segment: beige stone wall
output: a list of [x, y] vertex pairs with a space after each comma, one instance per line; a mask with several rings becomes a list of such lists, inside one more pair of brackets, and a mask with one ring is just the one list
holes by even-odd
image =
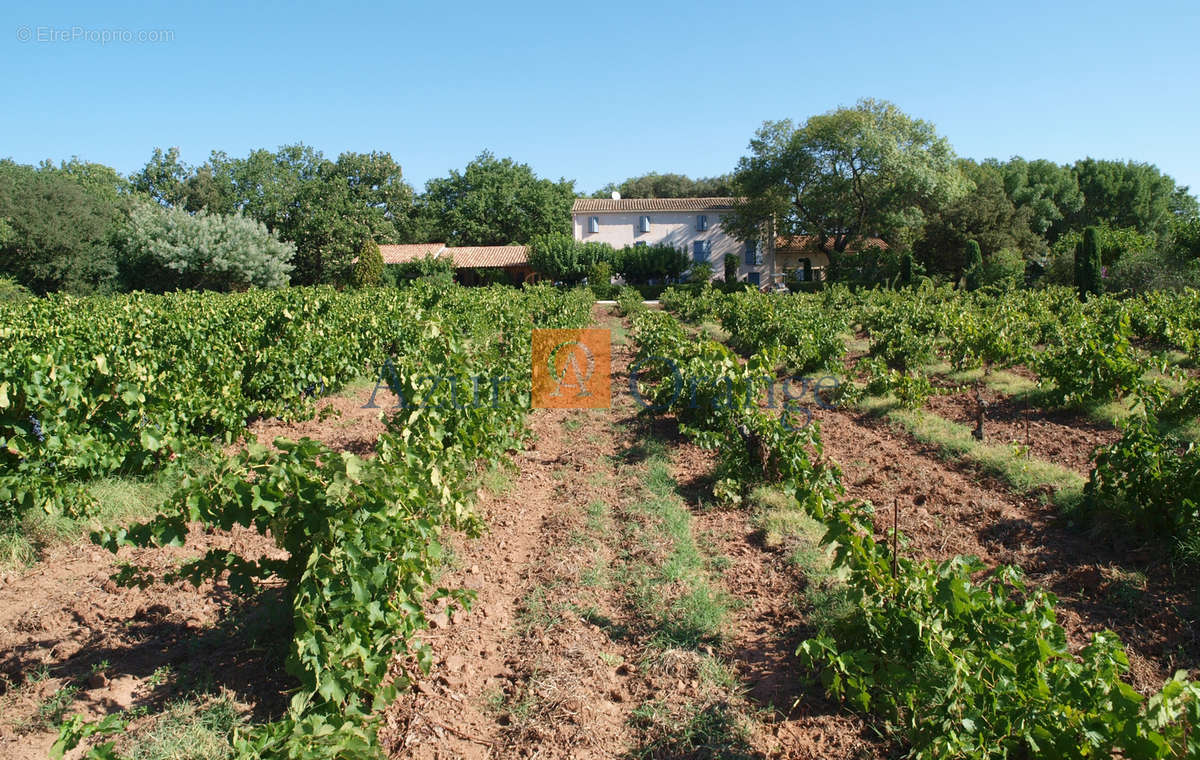
[[[745, 279], [748, 272], [759, 272], [762, 282], [766, 282], [770, 270], [769, 251], [763, 250], [763, 265], [745, 265], [745, 244], [723, 231], [721, 211], [701, 211], [593, 212], [573, 214], [573, 231], [575, 239], [584, 242], [603, 242], [619, 249], [642, 241], [648, 245], [668, 244], [686, 250], [690, 259], [695, 241], [708, 240], [711, 248], [709, 259], [717, 279], [723, 277], [724, 254], [731, 253], [737, 256], [739, 261], [739, 279]], [[650, 231], [643, 233], [640, 227], [641, 216], [650, 216]], [[697, 217], [703, 214], [707, 217], [707, 230], [697, 230]], [[593, 216], [599, 220], [599, 230], [594, 233], [589, 232], [589, 221]]]

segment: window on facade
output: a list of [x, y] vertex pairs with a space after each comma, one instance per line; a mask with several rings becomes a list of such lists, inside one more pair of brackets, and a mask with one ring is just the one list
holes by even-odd
[[708, 262], [711, 246], [710, 241], [704, 240], [699, 241], [694, 241], [693, 246], [693, 262]]
[[646, 233], [650, 232], [650, 218], [648, 215], [640, 216], [639, 224], [639, 228], [641, 233]]
[[747, 282], [755, 286], [759, 286], [761, 281], [759, 272], [749, 272], [747, 275]]
[[703, 231], [707, 230], [708, 226], [708, 221], [706, 215], [698, 215], [696, 223], [696, 231]]
[[595, 216], [591, 216], [589, 220], [588, 229], [589, 233], [597, 233], [599, 226], [599, 218]]
[[757, 242], [747, 242], [745, 245], [744, 264], [748, 266], [754, 266], [762, 263], [758, 250], [758, 246]]
[[634, 244], [635, 247], [644, 247], [648, 244], [644, 241], [636, 241]]

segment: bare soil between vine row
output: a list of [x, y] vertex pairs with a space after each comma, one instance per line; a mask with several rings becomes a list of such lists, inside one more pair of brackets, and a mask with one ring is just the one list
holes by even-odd
[[[1125, 533], [1097, 525], [1087, 527], [1071, 523], [1044, 494], [1022, 496], [969, 463], [946, 460], [933, 445], [921, 443], [896, 426], [871, 415], [846, 409], [813, 411], [819, 422], [826, 455], [839, 464], [848, 496], [875, 504], [877, 539], [890, 540], [894, 508], [903, 540], [902, 551], [913, 557], [943, 560], [955, 555], [976, 555], [989, 565], [1020, 565], [1032, 582], [1059, 597], [1059, 619], [1073, 645], [1081, 648], [1092, 634], [1109, 628], [1120, 635], [1130, 656], [1132, 684], [1143, 692], [1155, 690], [1179, 668], [1195, 672], [1200, 662], [1200, 632], [1193, 626], [1198, 614], [1195, 581], [1179, 573], [1158, 548], [1131, 540]], [[1078, 440], [1087, 449], [1117, 434], [1078, 419], [1032, 412], [1044, 420], [1035, 433], [1053, 439], [1037, 445], [1057, 449], [1064, 440]], [[961, 424], [962, 401], [946, 400], [929, 409]], [[1080, 471], [1083, 453], [1074, 448], [1070, 457], [1057, 457], [1059, 463]], [[997, 423], [998, 429], [1024, 437], [1023, 422]]]
[[[650, 703], [669, 709], [726, 698], [753, 720], [747, 755], [774, 758], [879, 757], [888, 753], [862, 720], [823, 700], [804, 680], [792, 653], [806, 631], [800, 599], [806, 581], [783, 549], [768, 548], [744, 510], [714, 508], [709, 494], [713, 456], [678, 438], [670, 419], [655, 423], [656, 434], [668, 444], [672, 472], [700, 543], [726, 563], [716, 580], [732, 602], [724, 637], [712, 652], [738, 676], [735, 688], [715, 697], [696, 677], [696, 659], [707, 652], [663, 651], [631, 632], [640, 625], [619, 583], [595, 582], [599, 570], [625, 562], [619, 542], [597, 538], [592, 512], [599, 503], [616, 523], [642, 487], [634, 453], [647, 427], [622, 389], [632, 348], [619, 341], [613, 347], [614, 407], [595, 411], [534, 410], [529, 419], [533, 437], [492, 491], [481, 490], [478, 508], [488, 527], [482, 537], [449, 536], [452, 556], [441, 583], [474, 591], [471, 610], [433, 610], [434, 627], [423, 636], [434, 652], [434, 668], [423, 676], [403, 661], [394, 669], [416, 675], [415, 686], [387, 709], [381, 739], [392, 757], [430, 758], [671, 756], [646, 749], [636, 713]], [[55, 734], [35, 720], [48, 699], [73, 685], [64, 711], [92, 717], [143, 706], [151, 712], [191, 689], [224, 690], [257, 719], [279, 713], [291, 683], [280, 667], [287, 626], [271, 616], [270, 597], [239, 605], [221, 584], [117, 588], [108, 578], [126, 560], [161, 570], [213, 547], [231, 547], [250, 556], [276, 551], [271, 541], [250, 531], [195, 533], [184, 548], [111, 554], [86, 542], [54, 547], [33, 569], [0, 577], [0, 718], [0, 756], [22, 760], [45, 757]], [[1060, 618], [1076, 646], [1097, 630], [1110, 627], [1121, 634], [1131, 655], [1133, 683], [1141, 690], [1153, 689], [1176, 668], [1195, 668], [1199, 649], [1190, 587], [1149, 547], [1122, 543], [1119, 533], [1082, 532], [1037, 498], [1018, 496], [971, 466], [949, 461], [884, 421], [847, 410], [815, 410], [828, 456], [842, 467], [848, 495], [875, 503], [881, 539], [890, 531], [893, 503], [911, 556], [943, 559], [955, 554], [977, 554], [988, 564], [1014, 563], [1061, 598]], [[263, 421], [252, 428], [262, 439], [307, 436], [368, 456], [381, 429], [380, 410], [362, 409], [371, 389], [322, 401], [338, 413], [331, 418], [297, 423]], [[1031, 453], [1081, 472], [1090, 448], [1111, 438], [1113, 432], [1036, 412]], [[1024, 413], [995, 398], [992, 437], [1024, 441]], [[934, 401], [930, 411], [965, 424], [970, 399], [950, 396]], [[594, 312], [601, 326], [616, 326], [605, 306]]]

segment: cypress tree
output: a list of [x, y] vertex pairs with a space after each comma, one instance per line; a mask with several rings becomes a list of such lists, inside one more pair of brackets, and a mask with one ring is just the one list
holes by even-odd
[[357, 287], [367, 287], [380, 285], [383, 277], [384, 263], [379, 246], [372, 240], [367, 240], [361, 249], [353, 271], [353, 284]]
[[983, 267], [983, 261], [980, 247], [977, 241], [970, 239], [967, 243], [965, 255], [966, 263], [965, 282], [967, 290], [975, 291], [982, 285]]
[[1082, 240], [1075, 244], [1074, 250], [1073, 273], [1074, 283], [1078, 295], [1081, 300], [1085, 297], [1085, 287], [1087, 262], [1083, 255]]
[[1085, 228], [1082, 240], [1076, 249], [1075, 264], [1075, 275], [1076, 285], [1080, 299], [1085, 300], [1090, 295], [1099, 295], [1103, 290], [1103, 274], [1099, 240], [1099, 229], [1094, 226]]
[[913, 257], [911, 251], [905, 251], [901, 259], [900, 272], [900, 285], [907, 286], [911, 285], [913, 276]]

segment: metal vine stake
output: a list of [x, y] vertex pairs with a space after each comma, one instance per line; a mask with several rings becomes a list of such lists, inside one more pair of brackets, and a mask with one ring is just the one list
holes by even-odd
[[1024, 417], [1026, 456], [1030, 456], [1031, 447], [1030, 422], [1029, 401], [1028, 396], [1023, 397], [1024, 407]]
[[894, 496], [893, 511], [893, 534], [892, 539], [893, 543], [892, 564], [892, 576], [894, 580], [897, 576], [898, 542], [898, 496]]

